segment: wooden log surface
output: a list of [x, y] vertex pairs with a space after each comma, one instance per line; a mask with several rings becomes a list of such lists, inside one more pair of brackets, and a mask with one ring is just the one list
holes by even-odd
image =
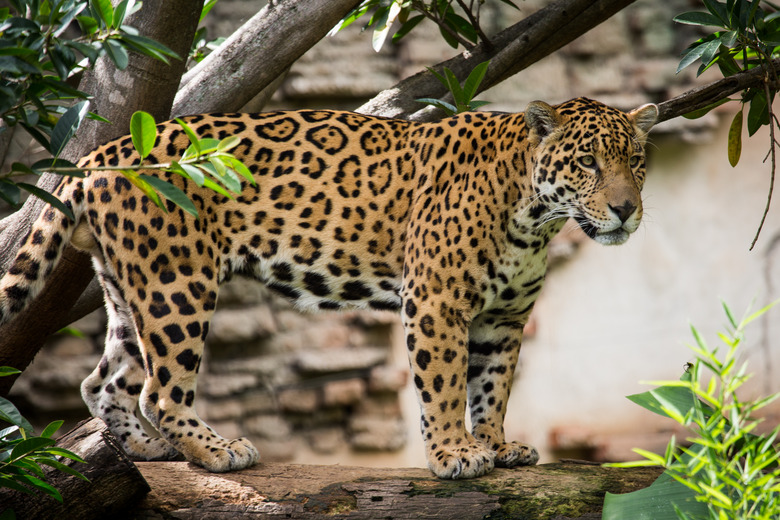
[[263, 463], [243, 471], [223, 474], [213, 474], [185, 462], [138, 462], [138, 467], [152, 489], [136, 510], [135, 518], [228, 519], [288, 518], [293, 519], [501, 519], [600, 519], [604, 492], [623, 493], [649, 486], [661, 472], [655, 468], [622, 469], [606, 468], [597, 465], [567, 462], [512, 469], [497, 469], [486, 476], [471, 480], [445, 481], [435, 478], [426, 468], [376, 468], [300, 465], [284, 463]]
[[49, 467], [45, 466], [46, 481], [57, 489], [63, 497], [62, 503], [46, 495], [33, 496], [10, 490], [0, 490], [0, 512], [7, 508], [13, 509], [17, 519], [34, 519], [38, 520], [53, 519], [111, 519], [124, 517], [149, 490], [147, 483], [102, 421], [98, 419], [92, 419], [84, 422], [58, 439], [57, 446], [70, 450], [85, 460], [87, 465], [65, 459], [61, 460], [88, 478], [88, 482]]

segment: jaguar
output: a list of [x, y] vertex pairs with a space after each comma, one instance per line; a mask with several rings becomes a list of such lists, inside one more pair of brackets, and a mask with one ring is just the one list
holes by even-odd
[[[650, 103], [627, 113], [583, 97], [553, 106], [540, 101], [531, 102], [524, 113], [467, 112], [433, 122], [412, 122], [341, 111], [313, 110], [198, 115], [182, 118], [202, 138], [239, 138], [234, 154], [248, 167], [255, 182], [244, 181], [241, 194], [231, 198], [159, 169], [145, 171], [183, 189], [198, 210], [197, 219], [168, 201], [165, 212], [120, 174], [89, 168], [136, 164], [140, 160], [129, 136], [102, 145], [78, 162], [87, 176], [63, 178], [55, 193], [72, 211], [75, 221], [48, 205], [36, 221], [0, 284], [0, 324], [15, 317], [40, 291], [68, 244], [89, 253], [104, 293], [108, 320], [104, 355], [82, 385], [82, 395], [92, 415], [102, 418], [132, 457], [149, 460], [181, 456], [215, 473], [243, 469], [259, 461], [257, 449], [245, 438], [230, 440], [220, 436], [195, 413], [196, 379], [221, 283], [236, 275], [255, 277], [305, 310], [370, 309], [401, 313], [429, 468], [441, 479], [482, 476], [493, 468], [535, 464], [539, 455], [533, 447], [505, 439], [503, 424], [526, 321], [545, 281], [548, 243], [571, 217], [591, 239], [606, 245], [621, 244], [641, 225], [646, 139], [659, 111]], [[158, 124], [158, 137], [148, 161], [159, 163], [178, 159], [190, 142], [176, 121]], [[135, 414], [138, 407], [160, 435], [148, 435]]]

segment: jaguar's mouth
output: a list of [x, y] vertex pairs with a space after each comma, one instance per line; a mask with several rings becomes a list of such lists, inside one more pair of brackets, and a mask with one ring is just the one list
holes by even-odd
[[611, 230], [601, 230], [589, 220], [583, 216], [575, 219], [585, 234], [589, 236], [590, 238], [603, 245], [619, 245], [625, 243], [631, 234], [623, 227], [619, 227]]

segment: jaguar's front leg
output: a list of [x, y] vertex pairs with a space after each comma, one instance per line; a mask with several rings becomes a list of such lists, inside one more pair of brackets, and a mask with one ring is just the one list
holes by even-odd
[[510, 467], [536, 464], [539, 458], [537, 450], [530, 446], [517, 442], [506, 442], [503, 425], [515, 370], [517, 364], [522, 338], [522, 326], [519, 321], [487, 315], [479, 315], [471, 324], [470, 331], [467, 383], [473, 435], [495, 454], [495, 465], [501, 467]]
[[410, 296], [404, 300], [403, 319], [410, 362], [414, 383], [421, 409], [421, 425], [429, 468], [440, 478], [469, 478], [483, 475], [494, 468], [493, 452], [473, 437], [466, 428], [465, 421], [468, 356], [467, 342], [468, 334], [467, 321], [451, 305], [452, 299], [433, 301], [429, 298], [421, 299]]

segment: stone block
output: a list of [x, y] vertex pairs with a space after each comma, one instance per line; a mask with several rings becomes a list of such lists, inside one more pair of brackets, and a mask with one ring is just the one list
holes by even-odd
[[284, 440], [271, 440], [260, 438], [255, 438], [250, 436], [249, 438], [257, 448], [260, 454], [261, 461], [274, 462], [284, 462], [293, 460], [299, 448], [300, 440], [294, 436]]
[[369, 416], [387, 419], [393, 418], [398, 419], [402, 418], [401, 405], [397, 394], [393, 393], [383, 393], [379, 394], [370, 394], [358, 402], [354, 408], [354, 416]]
[[373, 393], [388, 392], [397, 392], [406, 385], [409, 377], [409, 368], [401, 368], [389, 365], [378, 365], [371, 369], [370, 375], [368, 381], [368, 390]]
[[361, 378], [351, 378], [342, 380], [330, 381], [323, 386], [323, 404], [326, 406], [345, 406], [350, 405], [359, 401], [365, 396], [367, 383]]
[[316, 374], [339, 372], [351, 370], [370, 368], [386, 361], [389, 353], [387, 349], [375, 347], [362, 347], [360, 348], [343, 348], [339, 349], [305, 350], [298, 353], [296, 365], [301, 372]]
[[255, 388], [258, 384], [257, 377], [251, 374], [245, 374], [235, 373], [237, 374], [217, 375], [211, 375], [207, 378], [202, 378], [199, 389], [206, 396], [215, 398], [232, 396], [240, 394], [249, 389]]
[[236, 400], [230, 399], [209, 400], [205, 399], [196, 399], [196, 405], [200, 415], [205, 421], [212, 422], [237, 421], [241, 418], [244, 412], [240, 402]]
[[319, 407], [320, 403], [319, 393], [317, 389], [307, 388], [290, 388], [278, 392], [278, 402], [283, 411], [306, 413], [310, 413], [314, 411]]
[[244, 428], [248, 434], [270, 440], [288, 440], [292, 432], [290, 424], [277, 414], [265, 414], [263, 415], [257, 415], [247, 418], [244, 422]]
[[404, 447], [406, 443], [406, 430], [403, 420], [390, 419], [372, 416], [357, 416], [350, 419], [350, 445], [357, 450], [384, 451], [396, 451]]
[[320, 454], [330, 454], [335, 453], [342, 449], [347, 443], [344, 430], [341, 428], [332, 427], [334, 428], [320, 428], [309, 431], [305, 433], [305, 437], [312, 450]]
[[220, 310], [215, 313], [212, 319], [209, 332], [209, 338], [210, 342], [223, 344], [232, 343], [248, 342], [274, 333], [277, 329], [273, 314], [267, 305], [257, 305], [249, 308]]

